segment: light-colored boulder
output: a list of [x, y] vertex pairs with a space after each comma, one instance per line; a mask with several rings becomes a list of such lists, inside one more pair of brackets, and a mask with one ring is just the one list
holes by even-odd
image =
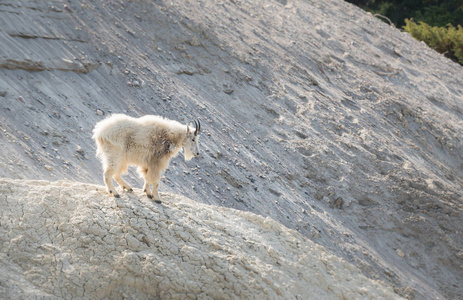
[[140, 189], [116, 199], [108, 196], [102, 186], [64, 181], [53, 182], [0, 179], [0, 299], [22, 299], [34, 296], [40, 299], [268, 299], [394, 299], [399, 298], [391, 288], [363, 276], [358, 268], [338, 257], [294, 231], [269, 218], [264, 218], [252, 213], [201, 204], [179, 195], [163, 194], [164, 204], [158, 205], [146, 198]]

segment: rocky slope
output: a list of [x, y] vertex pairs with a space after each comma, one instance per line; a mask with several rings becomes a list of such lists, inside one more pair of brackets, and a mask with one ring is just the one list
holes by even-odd
[[290, 230], [273, 220], [247, 212], [201, 204], [180, 196], [164, 194], [164, 204], [158, 205], [148, 200], [140, 190], [117, 199], [109, 198], [101, 186], [64, 181], [53, 182], [0, 179], [0, 208], [2, 212], [0, 232], [0, 298], [5, 299], [27, 298], [44, 299], [278, 299], [399, 299], [392, 289], [365, 277], [359, 269], [294, 231]]
[[[100, 163], [94, 158], [95, 147], [90, 137], [94, 124], [112, 112], [134, 115], [159, 114], [184, 122], [201, 117], [203, 157], [187, 163], [178, 158], [173, 161], [160, 191], [174, 192], [205, 203], [235, 208], [275, 219], [358, 266], [366, 276], [393, 285], [397, 293], [408, 298], [455, 298], [463, 294], [459, 278], [463, 278], [463, 194], [462, 99], [463, 69], [397, 29], [392, 28], [353, 6], [341, 1], [117, 1], [24, 1], [0, 2], [0, 150], [0, 176], [22, 179], [68, 179], [102, 184]], [[142, 182], [130, 173], [130, 182], [139, 188]]]

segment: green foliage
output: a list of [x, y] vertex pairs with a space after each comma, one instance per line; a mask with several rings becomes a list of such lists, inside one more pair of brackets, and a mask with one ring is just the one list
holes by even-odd
[[450, 23], [455, 26], [458, 24], [463, 24], [463, 4], [462, 0], [346, 0], [374, 14], [377, 13], [386, 16], [399, 28], [405, 25], [403, 20], [406, 18], [413, 18], [417, 21], [421, 21], [431, 25], [443, 27]]
[[462, 24], [463, 18], [463, 9], [461, 1], [458, 7], [456, 2], [457, 1], [445, 1], [445, 2], [435, 5], [426, 6], [421, 8], [414, 13], [414, 15], [410, 15], [407, 17], [414, 17], [414, 19], [424, 22], [433, 26], [445, 27], [449, 23], [453, 25]]
[[387, 17], [399, 28], [403, 27], [408, 32], [415, 38], [424, 42], [432, 48], [463, 65], [463, 30], [461, 24], [463, 24], [463, 0], [345, 0], [375, 14], [379, 14]]
[[421, 21], [418, 24], [409, 19], [405, 19], [405, 25], [403, 28], [418, 40], [423, 41], [432, 48], [441, 53], [445, 53], [446, 56], [458, 62], [463, 65], [463, 29], [461, 25], [457, 25], [457, 28], [450, 24], [445, 27], [431, 26]]

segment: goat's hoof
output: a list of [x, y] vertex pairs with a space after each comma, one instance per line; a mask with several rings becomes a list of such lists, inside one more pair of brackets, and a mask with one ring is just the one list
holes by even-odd
[[113, 191], [108, 192], [116, 198], [120, 198], [120, 195], [116, 193], [113, 193]]
[[153, 199], [153, 196], [148, 194], [147, 196], [149, 199]]
[[163, 202], [160, 200], [155, 200], [155, 203], [160, 204]]
[[131, 192], [133, 192], [133, 190], [134, 189], [130, 188], [126, 191]]

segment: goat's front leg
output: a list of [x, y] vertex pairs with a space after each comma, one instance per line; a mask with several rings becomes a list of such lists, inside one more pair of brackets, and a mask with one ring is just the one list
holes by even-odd
[[156, 203], [161, 203], [161, 199], [158, 192], [159, 183], [161, 178], [161, 170], [157, 169], [155, 169], [153, 173], [154, 173], [152, 179], [153, 179], [152, 183], [153, 187], [153, 196]]
[[160, 181], [153, 183], [153, 195], [156, 203], [162, 203], [158, 192], [159, 182]]
[[159, 184], [157, 183], [152, 183], [153, 187], [153, 193], [151, 193], [150, 188], [150, 184], [149, 182], [145, 180], [144, 187], [144, 191], [146, 194], [148, 198], [153, 199], [154, 197], [155, 202], [160, 204], [161, 203], [160, 197], [158, 192], [158, 188]]
[[[158, 189], [160, 178], [161, 172], [159, 171], [155, 168], [151, 169], [145, 169], [144, 173], [145, 177], [144, 187], [144, 191], [148, 197], [148, 198], [153, 199], [153, 197], [156, 203], [161, 203], [160, 197], [158, 193]], [[150, 184], [152, 184], [153, 188], [153, 193], [151, 193], [150, 188]]]

